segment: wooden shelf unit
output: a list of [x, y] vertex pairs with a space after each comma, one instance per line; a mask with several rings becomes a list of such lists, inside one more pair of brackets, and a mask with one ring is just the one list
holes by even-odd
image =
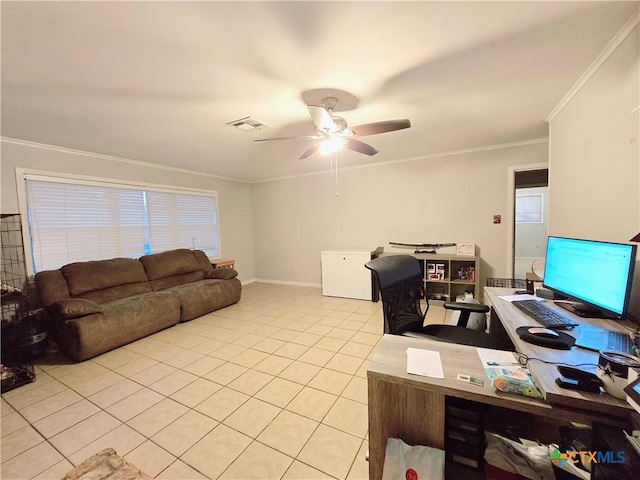
[[[408, 254], [415, 257], [420, 261], [423, 274], [424, 291], [430, 302], [447, 301], [455, 301], [459, 295], [463, 295], [467, 292], [472, 294], [474, 298], [480, 300], [481, 291], [479, 282], [480, 276], [479, 268], [480, 260], [479, 255], [466, 256], [451, 254], [428, 254], [424, 253], [416, 254]], [[402, 255], [407, 253], [393, 252], [383, 252], [380, 256]], [[440, 275], [442, 278], [433, 278], [432, 275]]]

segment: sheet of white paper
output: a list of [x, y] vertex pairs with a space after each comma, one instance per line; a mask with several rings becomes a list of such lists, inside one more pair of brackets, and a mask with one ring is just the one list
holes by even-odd
[[522, 300], [529, 299], [541, 301], [545, 299], [538, 297], [534, 296], [536, 295], [526, 294], [518, 294], [514, 295], [509, 295], [499, 296], [498, 298], [511, 302], [518, 300]]
[[407, 350], [407, 373], [412, 374], [437, 378], [444, 378], [441, 360], [439, 352], [435, 351], [413, 348], [409, 347]]
[[477, 348], [477, 351], [484, 368], [502, 366], [520, 366], [513, 352], [481, 348]]

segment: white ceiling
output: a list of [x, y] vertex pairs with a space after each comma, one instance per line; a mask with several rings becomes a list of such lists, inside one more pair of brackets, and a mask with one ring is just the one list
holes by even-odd
[[[351, 125], [409, 117], [412, 129], [360, 138], [381, 151], [373, 158], [347, 150], [339, 154], [340, 166], [353, 166], [547, 137], [545, 119], [637, 9], [640, 2], [504, 2], [205, 2], [86, 2], [2, 2], [1, 136], [194, 170], [250, 182], [328, 169], [328, 160], [317, 154], [303, 161], [297, 159], [312, 143], [306, 140], [253, 143], [256, 138], [314, 134], [304, 100], [316, 89], [335, 88], [348, 92], [358, 100], [357, 107], [340, 113]], [[260, 131], [244, 132], [225, 124], [248, 115], [270, 126]]]

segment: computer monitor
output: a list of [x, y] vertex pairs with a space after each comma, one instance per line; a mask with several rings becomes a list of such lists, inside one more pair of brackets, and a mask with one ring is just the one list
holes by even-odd
[[632, 284], [636, 255], [636, 245], [589, 240], [549, 236], [547, 245], [543, 286], [578, 303], [557, 302], [559, 305], [582, 317], [624, 318], [626, 316]]

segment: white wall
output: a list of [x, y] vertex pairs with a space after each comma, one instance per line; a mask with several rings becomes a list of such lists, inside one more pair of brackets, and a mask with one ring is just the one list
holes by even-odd
[[639, 111], [635, 110], [640, 104], [639, 46], [638, 27], [636, 27], [550, 122], [549, 186], [550, 204], [549, 234], [625, 242], [640, 231], [640, 196]]
[[339, 171], [338, 186], [339, 196], [335, 195], [335, 179], [329, 173], [253, 184], [253, 203], [257, 277], [264, 280], [317, 284], [321, 282], [320, 254], [321, 250], [338, 248], [371, 249], [382, 246], [389, 251], [388, 241], [418, 243], [474, 242], [481, 257], [481, 283], [488, 276], [506, 276], [507, 224], [493, 224], [493, 214], [506, 215], [508, 167], [514, 165], [546, 163], [549, 145], [545, 141], [530, 144]]
[[5, 138], [1, 143], [1, 212], [6, 213], [19, 213], [16, 185], [15, 167], [19, 167], [49, 171], [116, 179], [121, 179], [137, 182], [213, 190], [218, 192], [222, 257], [235, 259], [239, 277], [243, 281], [255, 279], [251, 193], [251, 185], [217, 178], [208, 175], [168, 169], [119, 159], [86, 153], [74, 153], [67, 150], [12, 141]]
[[[550, 208], [549, 234], [626, 242], [640, 231], [640, 110], [640, 39], [637, 24], [627, 36], [620, 36], [621, 42], [571, 98], [550, 120], [550, 176], [549, 180]], [[637, 262], [630, 312], [640, 319], [640, 262]]]

